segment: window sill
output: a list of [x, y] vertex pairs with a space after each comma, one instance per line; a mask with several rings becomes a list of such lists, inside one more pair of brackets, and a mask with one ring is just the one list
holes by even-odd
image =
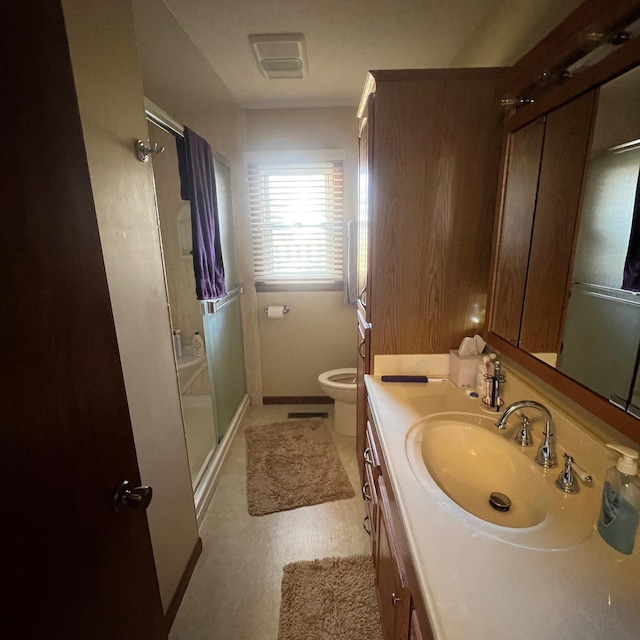
[[302, 282], [264, 283], [256, 282], [256, 292], [297, 292], [336, 291], [343, 291], [343, 282]]

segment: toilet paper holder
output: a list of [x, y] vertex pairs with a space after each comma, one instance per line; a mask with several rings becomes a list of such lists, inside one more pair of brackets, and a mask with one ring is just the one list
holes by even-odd
[[[283, 313], [286, 314], [290, 311], [290, 306], [288, 305], [282, 305], [283, 307]], [[268, 313], [269, 306], [281, 306], [279, 305], [268, 305], [263, 308], [264, 313]]]

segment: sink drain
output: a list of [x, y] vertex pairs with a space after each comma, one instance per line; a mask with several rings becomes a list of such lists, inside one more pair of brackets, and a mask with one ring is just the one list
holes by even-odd
[[498, 492], [491, 493], [489, 498], [489, 502], [492, 507], [498, 511], [503, 512], [508, 512], [511, 507], [511, 502], [510, 498], [506, 495], [502, 493]]

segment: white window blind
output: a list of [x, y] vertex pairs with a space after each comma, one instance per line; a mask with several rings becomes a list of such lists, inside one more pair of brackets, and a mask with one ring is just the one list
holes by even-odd
[[249, 192], [255, 282], [259, 284], [305, 283], [340, 283], [343, 279], [343, 161], [320, 160], [300, 162], [252, 162], [248, 164]]

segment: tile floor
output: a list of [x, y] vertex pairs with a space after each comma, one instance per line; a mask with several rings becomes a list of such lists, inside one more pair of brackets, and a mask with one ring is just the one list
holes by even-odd
[[362, 526], [365, 509], [360, 493], [354, 438], [331, 432], [356, 494], [355, 498], [256, 517], [249, 516], [246, 503], [245, 448], [244, 431], [248, 425], [269, 423], [286, 419], [289, 411], [329, 411], [328, 424], [332, 425], [333, 406], [328, 405], [267, 405], [250, 407], [237, 433], [221, 472], [218, 485], [200, 530], [203, 550], [169, 636], [170, 640], [277, 640], [281, 574], [283, 565], [293, 561], [370, 552], [370, 541]]

